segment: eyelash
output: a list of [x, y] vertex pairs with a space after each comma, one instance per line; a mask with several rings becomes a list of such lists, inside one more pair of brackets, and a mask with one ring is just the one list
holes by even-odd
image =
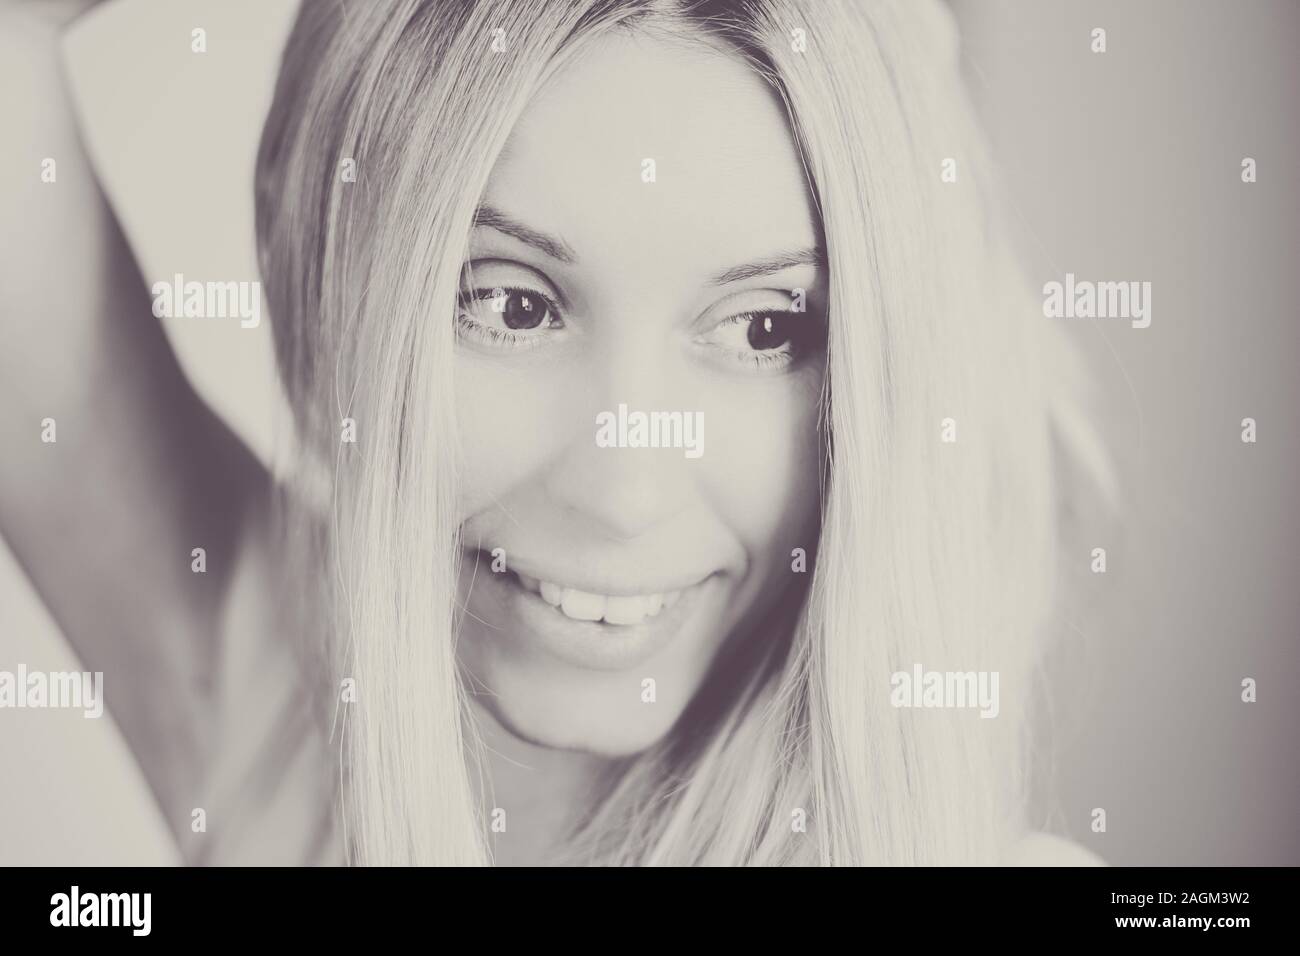
[[[521, 294], [537, 297], [545, 303], [550, 323], [561, 322], [559, 306], [551, 297], [532, 288], [515, 286], [496, 286], [491, 288], [479, 288], [462, 294], [456, 317], [458, 330], [462, 334], [475, 341], [493, 347], [505, 349], [528, 349], [541, 345], [543, 337], [535, 330], [525, 333], [488, 326], [471, 318], [462, 310], [465, 302], [491, 301], [498, 289], [506, 295]], [[556, 328], [553, 323], [546, 328]]]
[[[531, 349], [542, 345], [544, 337], [536, 331], [521, 334], [513, 330], [495, 328], [476, 321], [458, 309], [457, 324], [459, 333], [478, 343], [501, 349]], [[778, 370], [789, 367], [799, 356], [793, 353], [802, 346], [788, 341], [781, 351], [774, 350], [741, 352], [721, 346], [711, 345], [714, 350], [723, 354], [727, 360], [760, 372]], [[558, 304], [549, 296], [533, 288], [516, 286], [499, 286], [490, 288], [480, 288], [470, 291], [467, 299], [463, 293], [461, 302], [478, 302], [491, 300], [498, 289], [507, 295], [520, 294], [535, 296], [544, 302], [548, 311], [549, 321], [563, 327]], [[743, 313], [723, 319], [714, 329], [757, 321], [769, 316], [783, 316], [789, 314], [779, 310], [764, 310]], [[553, 329], [558, 327], [553, 323], [546, 328]]]
[[[752, 367], [759, 371], [766, 371], [787, 368], [799, 357], [794, 352], [802, 346], [789, 342], [782, 346], [782, 351], [772, 350], [739, 352], [720, 346], [711, 346], [731, 360], [742, 365]], [[743, 313], [729, 317], [719, 322], [715, 328], [751, 323], [770, 316], [782, 316], [790, 314], [779, 310], [764, 310]]]

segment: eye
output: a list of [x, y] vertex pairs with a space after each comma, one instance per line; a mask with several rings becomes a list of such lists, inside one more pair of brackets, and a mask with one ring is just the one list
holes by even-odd
[[808, 317], [781, 311], [762, 311], [745, 313], [724, 319], [700, 340], [707, 345], [720, 351], [725, 356], [741, 364], [763, 370], [787, 368], [810, 346], [810, 329], [813, 324]]
[[558, 307], [550, 297], [534, 289], [522, 287], [499, 287], [462, 290], [458, 306], [457, 323], [460, 334], [473, 341], [501, 348], [526, 348], [540, 344], [547, 331], [563, 328]]

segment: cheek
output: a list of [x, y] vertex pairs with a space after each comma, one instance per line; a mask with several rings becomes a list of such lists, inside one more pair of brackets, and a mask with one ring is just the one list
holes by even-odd
[[783, 562], [792, 547], [812, 548], [819, 515], [822, 447], [818, 432], [818, 413], [821, 382], [820, 370], [803, 370], [792, 375], [741, 385], [731, 382], [715, 384], [707, 390], [705, 467], [707, 490], [712, 507], [741, 540], [754, 563]]
[[540, 366], [529, 366], [463, 354], [456, 359], [455, 409], [461, 456], [460, 481], [460, 514], [473, 515], [539, 475], [573, 431], [577, 410], [571, 382], [574, 378]]

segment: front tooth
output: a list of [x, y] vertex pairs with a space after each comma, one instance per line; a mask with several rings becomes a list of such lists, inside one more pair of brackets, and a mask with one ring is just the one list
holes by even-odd
[[563, 613], [570, 618], [587, 621], [599, 621], [605, 612], [607, 599], [603, 596], [580, 591], [566, 587], [562, 592], [560, 604]]
[[659, 613], [665, 605], [665, 596], [662, 594], [651, 594], [644, 598], [647, 616], [653, 616]]
[[540, 581], [540, 594], [543, 600], [555, 607], [559, 607], [562, 601], [563, 591], [559, 586], [551, 582], [545, 581]]
[[663, 606], [665, 609], [670, 608], [679, 600], [682, 592], [679, 590], [666, 593], [663, 597]]
[[650, 613], [647, 598], [642, 596], [607, 597], [603, 618], [607, 623], [619, 625], [632, 625], [640, 623]]

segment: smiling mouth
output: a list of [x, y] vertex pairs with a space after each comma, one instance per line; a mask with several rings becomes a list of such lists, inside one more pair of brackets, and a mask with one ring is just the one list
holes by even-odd
[[665, 592], [615, 596], [592, 593], [527, 576], [516, 572], [516, 576], [524, 589], [537, 595], [564, 616], [576, 621], [599, 622], [617, 626], [634, 626], [642, 624], [678, 602], [683, 592], [679, 590]]

